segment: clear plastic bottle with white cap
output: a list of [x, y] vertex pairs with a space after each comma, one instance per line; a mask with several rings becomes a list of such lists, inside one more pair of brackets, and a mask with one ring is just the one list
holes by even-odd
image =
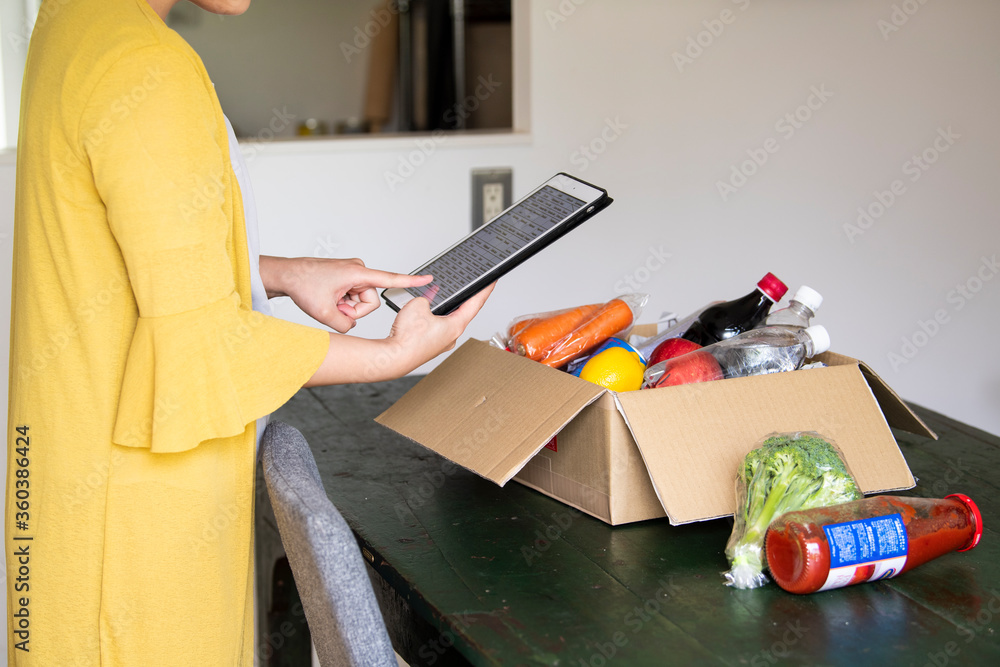
[[800, 369], [808, 358], [829, 350], [830, 338], [825, 326], [815, 325], [801, 329], [778, 326], [755, 329], [653, 365], [645, 370], [643, 388], [671, 386], [693, 382], [767, 374]]
[[792, 328], [807, 328], [823, 301], [822, 295], [810, 287], [803, 285], [795, 293], [787, 307], [776, 311], [768, 315], [763, 326], [782, 326]]

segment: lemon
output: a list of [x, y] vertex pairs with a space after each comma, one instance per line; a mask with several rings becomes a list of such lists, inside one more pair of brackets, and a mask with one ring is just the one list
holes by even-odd
[[617, 392], [638, 390], [642, 385], [645, 366], [638, 354], [621, 347], [611, 347], [593, 356], [584, 366], [580, 373], [581, 378]]

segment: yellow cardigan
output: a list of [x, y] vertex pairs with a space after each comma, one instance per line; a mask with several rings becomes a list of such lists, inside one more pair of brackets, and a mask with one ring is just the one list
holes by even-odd
[[241, 198], [231, 165], [224, 119], [208, 75], [194, 51], [141, 0], [47, 0], [30, 43], [23, 88], [17, 161], [5, 547], [7, 556], [9, 664], [14, 665], [252, 665], [252, 531], [256, 419], [283, 404], [318, 368], [328, 349], [328, 333], [260, 315], [251, 310], [249, 263]]

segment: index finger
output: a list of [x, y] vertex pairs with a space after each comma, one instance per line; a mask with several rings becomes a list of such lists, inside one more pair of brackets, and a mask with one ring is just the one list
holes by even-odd
[[434, 279], [430, 274], [418, 275], [402, 274], [366, 268], [362, 268], [360, 275], [366, 285], [382, 288], [399, 288], [416, 287], [428, 284]]

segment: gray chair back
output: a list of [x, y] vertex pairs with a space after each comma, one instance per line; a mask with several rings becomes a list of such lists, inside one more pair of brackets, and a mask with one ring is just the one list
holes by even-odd
[[265, 431], [261, 444], [263, 472], [281, 538], [303, 605], [313, 642], [322, 667], [395, 667], [397, 663], [357, 542], [349, 526], [326, 495], [314, 458], [306, 440], [298, 430], [282, 422], [271, 422]]

